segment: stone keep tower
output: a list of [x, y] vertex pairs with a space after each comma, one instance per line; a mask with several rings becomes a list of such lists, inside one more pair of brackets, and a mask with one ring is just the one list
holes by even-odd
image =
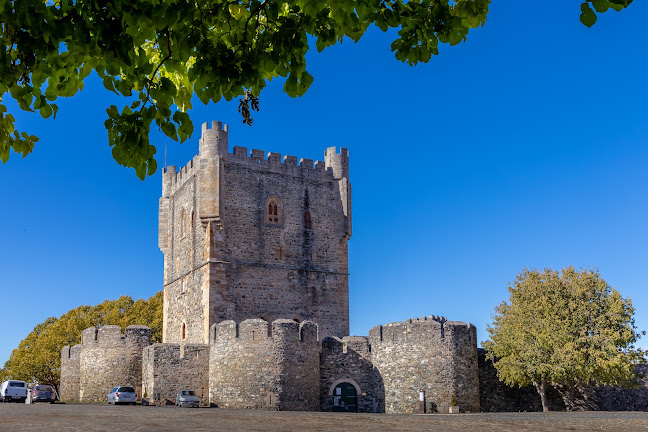
[[351, 186], [349, 182], [348, 152], [343, 147], [338, 154], [335, 147], [326, 149], [325, 162], [300, 159], [271, 152], [265, 158], [264, 151], [236, 147], [228, 154], [228, 127], [213, 121], [211, 127], [203, 123], [198, 155], [178, 171], [174, 165], [165, 169], [159, 209], [159, 246], [164, 254], [164, 343], [208, 343], [210, 326], [225, 320], [241, 321], [260, 317], [269, 322], [282, 318], [298, 321], [309, 320], [319, 324], [320, 339], [327, 336], [343, 337], [349, 334], [347, 242], [351, 235]]

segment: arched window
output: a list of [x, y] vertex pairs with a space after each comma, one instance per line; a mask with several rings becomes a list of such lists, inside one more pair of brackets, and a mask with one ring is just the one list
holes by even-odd
[[273, 195], [268, 198], [266, 202], [265, 211], [265, 223], [279, 225], [283, 223], [282, 216], [282, 204], [278, 197]]
[[305, 228], [308, 229], [312, 229], [311, 215], [309, 211], [305, 212], [304, 217]]

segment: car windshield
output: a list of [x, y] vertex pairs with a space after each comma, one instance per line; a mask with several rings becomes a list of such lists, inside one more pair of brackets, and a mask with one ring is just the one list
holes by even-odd
[[25, 387], [25, 383], [23, 382], [10, 382], [9, 385], [11, 387]]
[[49, 386], [41, 385], [37, 385], [39, 386], [35, 386], [34, 389], [36, 391], [51, 391], [51, 387]]
[[136, 391], [131, 387], [121, 387], [117, 390], [120, 392], [126, 392], [133, 393]]
[[193, 391], [182, 391], [182, 395], [185, 396], [195, 396], [195, 392]]

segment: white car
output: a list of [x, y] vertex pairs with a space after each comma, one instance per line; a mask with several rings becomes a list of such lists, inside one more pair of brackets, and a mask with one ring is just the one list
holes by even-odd
[[135, 391], [133, 387], [129, 386], [119, 386], [114, 388], [113, 388], [107, 396], [108, 404], [130, 404], [135, 405], [137, 400], [137, 396]]
[[24, 403], [27, 397], [27, 386], [26, 382], [22, 381], [12, 380], [8, 380], [3, 382], [0, 386], [0, 400], [3, 402], [7, 402], [16, 401]]
[[175, 405], [181, 407], [192, 407], [199, 408], [199, 399], [194, 391], [186, 389], [179, 392], [176, 396], [176, 400]]

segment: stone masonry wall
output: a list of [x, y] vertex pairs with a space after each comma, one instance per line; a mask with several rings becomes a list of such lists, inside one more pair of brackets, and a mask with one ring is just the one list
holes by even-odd
[[241, 322], [238, 326], [234, 321], [225, 321], [212, 326], [209, 369], [210, 402], [220, 407], [238, 408], [319, 411], [319, 348], [317, 336], [317, 326], [310, 322], [297, 323], [291, 320], [277, 320], [272, 323], [270, 333], [268, 323], [261, 319], [252, 319]]
[[[247, 148], [237, 147], [224, 166], [222, 218], [223, 222], [223, 260], [232, 264], [227, 267], [227, 290], [215, 295], [228, 301], [220, 306], [215, 304], [215, 320], [230, 319], [238, 320], [260, 317], [270, 321], [280, 317], [317, 322], [321, 336], [346, 336], [349, 331], [348, 291], [348, 272], [346, 256], [346, 247], [349, 231], [338, 182], [331, 171], [312, 168], [312, 162], [292, 165], [288, 155], [281, 164], [279, 154], [270, 153], [267, 160], [261, 150], [252, 150], [252, 157], [247, 157]], [[273, 195], [281, 201], [279, 224], [265, 221], [267, 201]], [[310, 212], [311, 228], [306, 228], [305, 213]]]
[[62, 401], [79, 401], [80, 381], [80, 355], [82, 347], [81, 345], [74, 345], [73, 347], [65, 346], [61, 352], [61, 378], [59, 390], [59, 399]]
[[79, 400], [84, 402], [91, 401], [105, 401], [109, 391], [117, 385], [129, 385], [135, 388], [139, 399], [141, 395], [142, 371], [142, 350], [150, 344], [150, 328], [143, 326], [128, 326], [123, 335], [119, 326], [103, 326], [98, 329], [91, 327], [82, 332], [82, 347], [80, 355], [80, 383]]
[[479, 412], [479, 404], [477, 361], [476, 331], [473, 325], [454, 322], [450, 323], [451, 330], [446, 334], [445, 319], [436, 317], [426, 317], [371, 328], [369, 339], [371, 345], [373, 362], [384, 384], [385, 396], [385, 412], [390, 413], [419, 413], [419, 390], [426, 391], [426, 401], [433, 411], [447, 413], [452, 394], [456, 395], [461, 411]]
[[[496, 370], [492, 362], [486, 359], [485, 350], [479, 348], [479, 383], [481, 410], [487, 412], [537, 412], [542, 411], [541, 401], [536, 389], [532, 386], [522, 387], [509, 387], [498, 379]], [[648, 411], [648, 364], [639, 364], [635, 367], [639, 376], [636, 388], [623, 388], [612, 386], [597, 386], [586, 388], [579, 388], [574, 403], [574, 410], [629, 411]], [[548, 406], [551, 411], [565, 411], [565, 405], [559, 393], [551, 386], [547, 392]]]
[[164, 404], [169, 401], [174, 402], [176, 394], [183, 389], [194, 390], [201, 399], [201, 405], [207, 405], [209, 401], [209, 346], [200, 344], [192, 345], [185, 345], [182, 350], [180, 344], [154, 344], [145, 348], [143, 352], [142, 379], [142, 394], [146, 396], [152, 404]]
[[358, 397], [358, 412], [371, 413], [384, 412], [384, 387], [372, 363], [372, 358], [368, 337], [348, 336], [341, 339], [332, 337], [325, 338], [322, 343], [322, 350], [320, 356], [320, 399], [322, 411], [332, 411], [334, 403], [334, 388], [343, 381], [357, 386], [356, 392]]
[[205, 326], [208, 297], [208, 291], [203, 291], [205, 261], [204, 257], [205, 231], [198, 218], [198, 172], [200, 161], [197, 155], [188, 165], [176, 172], [176, 166], [169, 166], [163, 176], [163, 195], [160, 201], [160, 247], [165, 254], [164, 267], [164, 285], [165, 290], [163, 342], [172, 343], [207, 343], [207, 337]]
[[[203, 124], [199, 155], [179, 170], [170, 165], [164, 172], [160, 210], [159, 245], [165, 257], [164, 343], [207, 343], [210, 325], [226, 320], [240, 321], [251, 318], [261, 318], [270, 321], [280, 318], [315, 321], [321, 335], [346, 336], [349, 331], [347, 242], [351, 234], [351, 191], [347, 149], [327, 148], [324, 162], [305, 159], [271, 153], [266, 156], [263, 151], [236, 147], [228, 154], [228, 129], [214, 121], [211, 128]], [[271, 197], [279, 201], [278, 222], [266, 220], [266, 204]]]
[[446, 339], [448, 339], [451, 346], [452, 358], [454, 374], [454, 384], [453, 393], [460, 408], [461, 412], [480, 412], [479, 375], [478, 364], [477, 341], [476, 327], [472, 324], [454, 321], [448, 321], [444, 323], [444, 331]]

